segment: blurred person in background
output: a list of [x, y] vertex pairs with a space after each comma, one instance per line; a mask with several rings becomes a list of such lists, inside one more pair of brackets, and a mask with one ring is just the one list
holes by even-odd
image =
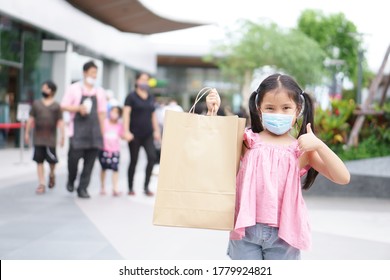
[[60, 142], [61, 148], [64, 144], [64, 124], [62, 118], [62, 112], [59, 104], [54, 99], [57, 87], [52, 81], [45, 81], [42, 86], [42, 94], [43, 98], [38, 100], [34, 101], [30, 112], [30, 116], [27, 122], [24, 138], [27, 145], [30, 141], [30, 131], [34, 124], [34, 132], [33, 136], [34, 144], [34, 152], [33, 159], [37, 164], [37, 172], [39, 183], [35, 193], [42, 194], [45, 192], [46, 188], [44, 172], [44, 163], [45, 159], [49, 163], [50, 169], [48, 182], [48, 186], [51, 190], [55, 185], [55, 167], [58, 162], [56, 151], [57, 139], [57, 126], [60, 130]]
[[120, 196], [121, 194], [118, 187], [118, 180], [119, 174], [118, 174], [120, 159], [120, 140], [124, 138], [123, 129], [123, 125], [120, 120], [121, 116], [121, 108], [118, 106], [113, 106], [108, 113], [109, 117], [105, 120], [103, 137], [104, 143], [104, 148], [99, 151], [99, 161], [101, 165], [101, 189], [100, 194], [105, 196], [106, 192], [105, 181], [107, 170], [112, 170], [112, 184], [113, 196]]
[[78, 171], [78, 161], [83, 158], [83, 169], [80, 178], [77, 193], [80, 198], [89, 198], [90, 196], [87, 191], [95, 161], [97, 157], [99, 149], [103, 149], [103, 141], [104, 121], [106, 117], [107, 103], [105, 94], [103, 89], [96, 86], [96, 80], [98, 68], [92, 60], [83, 65], [83, 80], [72, 84], [66, 91], [61, 103], [61, 106], [64, 111], [70, 111], [69, 132], [68, 172], [67, 191], [73, 192], [74, 186]]
[[138, 73], [136, 79], [135, 90], [128, 94], [125, 100], [123, 112], [123, 123], [125, 134], [125, 139], [129, 142], [130, 162], [128, 170], [128, 181], [129, 195], [135, 195], [133, 183], [134, 183], [134, 175], [138, 159], [138, 155], [141, 147], [144, 147], [147, 157], [147, 163], [145, 172], [144, 189], [145, 195], [150, 196], [155, 195], [149, 189], [149, 184], [151, 175], [156, 159], [155, 141], [160, 142], [161, 140], [161, 135], [155, 110], [155, 103], [154, 98], [149, 92], [149, 87], [148, 83], [150, 78], [149, 74], [145, 73]]

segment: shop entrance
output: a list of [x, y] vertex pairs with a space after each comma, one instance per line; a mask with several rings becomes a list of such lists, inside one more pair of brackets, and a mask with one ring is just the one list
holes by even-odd
[[0, 60], [0, 148], [14, 147], [19, 138], [19, 129], [17, 123], [16, 117], [19, 92], [20, 78], [21, 67], [16, 63], [8, 62]]

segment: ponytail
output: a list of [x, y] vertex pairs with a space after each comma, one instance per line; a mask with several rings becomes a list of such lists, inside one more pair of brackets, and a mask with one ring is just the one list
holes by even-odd
[[[299, 132], [298, 137], [302, 135], [307, 133], [307, 124], [310, 123], [313, 133], [315, 132], [314, 123], [314, 108], [313, 103], [311, 98], [307, 93], [303, 92], [300, 94], [303, 99], [303, 107], [302, 116], [303, 118], [301, 128]], [[308, 190], [314, 182], [319, 172], [312, 168], [310, 168], [307, 173], [306, 176], [305, 180], [303, 184], [303, 188], [304, 190]]]
[[251, 95], [249, 99], [249, 107], [251, 124], [251, 128], [253, 132], [258, 133], [264, 130], [262, 125], [258, 109], [259, 101], [257, 95], [258, 97], [258, 92], [256, 91], [254, 91]]

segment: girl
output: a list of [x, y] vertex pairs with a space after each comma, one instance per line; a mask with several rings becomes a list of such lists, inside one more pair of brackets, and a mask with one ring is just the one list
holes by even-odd
[[103, 137], [104, 143], [104, 150], [99, 151], [99, 161], [102, 167], [101, 174], [101, 194], [104, 195], [106, 194], [105, 189], [105, 184], [106, 170], [110, 169], [114, 172], [112, 173], [113, 195], [118, 196], [121, 194], [118, 189], [118, 170], [120, 155], [120, 139], [124, 137], [123, 134], [123, 126], [120, 122], [119, 119], [121, 115], [121, 107], [115, 106], [111, 108], [109, 114], [109, 118], [105, 120]]
[[[314, 109], [310, 96], [301, 89], [294, 79], [286, 75], [275, 74], [266, 78], [255, 92], [250, 96], [249, 103], [251, 126], [245, 132], [241, 165], [237, 175], [237, 184], [235, 226], [230, 235], [228, 254], [231, 259], [300, 259], [300, 250], [311, 248], [311, 236], [306, 207], [301, 190], [301, 176], [307, 174], [302, 188], [307, 189], [312, 185], [318, 172], [338, 184], [349, 184], [350, 174], [341, 160], [319, 139], [314, 135], [313, 120]], [[206, 98], [208, 113], [216, 112], [220, 104], [218, 93], [214, 90]], [[294, 125], [299, 132], [296, 140], [290, 133], [290, 130]]]

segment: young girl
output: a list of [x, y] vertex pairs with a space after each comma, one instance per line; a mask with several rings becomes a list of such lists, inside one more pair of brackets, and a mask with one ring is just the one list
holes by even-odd
[[[301, 176], [306, 174], [306, 179], [303, 184], [303, 189], [308, 189], [313, 183], [318, 172], [338, 184], [349, 184], [350, 174], [341, 160], [319, 139], [314, 135], [313, 118], [314, 109], [310, 96], [301, 89], [294, 79], [285, 75], [275, 74], [266, 78], [255, 92], [250, 96], [249, 103], [251, 126], [245, 132], [241, 165], [237, 175], [237, 185], [235, 226], [230, 235], [228, 254], [231, 259], [300, 259], [300, 250], [311, 248], [311, 235], [306, 206], [301, 192]], [[217, 92], [213, 89], [206, 99], [209, 114], [216, 112], [220, 104], [220, 99]], [[299, 131], [297, 140], [289, 133], [293, 126]]]
[[110, 168], [113, 172], [112, 175], [113, 195], [118, 197], [121, 193], [118, 189], [118, 169], [120, 157], [120, 139], [123, 138], [123, 126], [119, 120], [121, 113], [121, 107], [115, 106], [111, 108], [109, 114], [109, 118], [105, 120], [103, 137], [104, 143], [104, 150], [99, 151], [99, 161], [102, 167], [101, 174], [101, 194], [104, 195], [106, 194], [105, 188], [105, 184], [106, 170]]

